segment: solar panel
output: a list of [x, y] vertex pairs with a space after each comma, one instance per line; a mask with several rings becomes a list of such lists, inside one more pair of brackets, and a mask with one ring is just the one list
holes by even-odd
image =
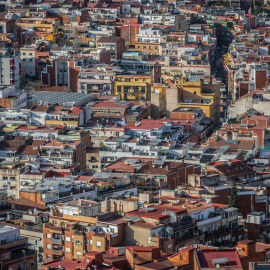
[[44, 104], [51, 105], [56, 104], [70, 106], [76, 106], [80, 105], [82, 106], [95, 99], [95, 96], [91, 94], [78, 93], [56, 92], [41, 91], [37, 91], [33, 94], [36, 100], [38, 100], [40, 104]]

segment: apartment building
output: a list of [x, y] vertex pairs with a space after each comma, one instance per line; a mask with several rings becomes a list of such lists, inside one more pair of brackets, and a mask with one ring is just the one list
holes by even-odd
[[74, 92], [77, 92], [77, 79], [80, 72], [83, 68], [87, 67], [91, 63], [90, 59], [82, 56], [72, 58], [65, 57], [61, 57], [51, 60], [52, 64], [46, 66], [46, 70], [41, 72], [41, 80], [44, 85], [49, 86], [65, 86], [69, 88]]
[[23, 29], [27, 28], [30, 29], [38, 28], [42, 31], [49, 33], [55, 33], [56, 31], [56, 26], [57, 28], [60, 24], [60, 19], [56, 18], [40, 17], [22, 17], [18, 23], [16, 24]]
[[116, 37], [117, 36], [124, 38], [127, 45], [127, 47], [134, 46], [135, 46], [136, 38], [137, 33], [138, 35], [140, 28], [143, 26], [139, 24], [137, 24], [138, 20], [138, 18], [133, 18], [134, 22], [132, 25], [130, 22], [130, 18], [121, 18], [116, 21], [115, 30]]
[[150, 72], [139, 71], [135, 73], [126, 71], [118, 75], [116, 75], [114, 85], [114, 93], [115, 95], [119, 95], [122, 100], [134, 101], [138, 101], [142, 100], [145, 101], [150, 101], [151, 99], [151, 89], [152, 77], [152, 73]]
[[157, 28], [152, 27], [148, 28], [147, 27], [144, 27], [140, 28], [139, 33], [136, 35], [135, 48], [136, 51], [140, 51], [144, 54], [149, 55], [154, 55], [158, 56], [161, 55], [161, 49], [160, 45], [162, 41], [166, 39], [167, 38], [162, 36], [162, 30]]
[[8, 196], [12, 196], [14, 198], [19, 198], [20, 174], [22, 170], [23, 172], [23, 166], [19, 165], [19, 159], [15, 160], [11, 159], [10, 160], [6, 160], [6, 162], [2, 162], [0, 165], [1, 181], [1, 188], [4, 188], [6, 191]]
[[21, 66], [24, 71], [25, 76], [35, 77], [34, 76], [40, 77], [40, 73], [46, 68], [46, 65], [49, 60], [49, 57], [50, 53], [47, 47], [47, 43], [41, 43], [37, 46], [25, 46], [21, 48], [20, 47], [20, 52]]
[[218, 125], [220, 121], [220, 113], [219, 115], [220, 107], [220, 86], [219, 82], [215, 81], [214, 82], [211, 76], [208, 80], [204, 79], [200, 79], [197, 77], [192, 77], [192, 76], [188, 79], [183, 79], [179, 80], [178, 88], [179, 90], [179, 95], [177, 100], [179, 100], [177, 107], [196, 107], [200, 108], [205, 112], [206, 116], [212, 120], [215, 125]]
[[176, 56], [176, 58], [179, 54], [179, 48], [187, 43], [187, 33], [181, 32], [174, 32], [166, 34], [166, 38], [161, 40], [161, 44], [160, 44], [163, 56], [171, 56], [169, 55]]
[[58, 126], [59, 126], [63, 125], [70, 129], [74, 129], [80, 126], [81, 126], [85, 125], [90, 118], [90, 110], [86, 108], [87, 109], [83, 109], [78, 107], [76, 107], [55, 106], [50, 108], [50, 109], [47, 113], [45, 119], [45, 125]]
[[40, 146], [40, 155], [42, 162], [46, 164], [71, 165], [75, 165], [79, 164], [82, 171], [86, 171], [86, 147], [91, 147], [91, 142], [90, 137], [88, 131], [82, 135], [81, 140], [66, 141], [51, 140], [46, 142]]
[[3, 86], [13, 86], [17, 89], [20, 89], [20, 83], [21, 77], [20, 79], [21, 74], [20, 55], [19, 51], [14, 50], [10, 50], [6, 49], [8, 50], [1, 50], [0, 57], [0, 66], [1, 64], [0, 70], [1, 74], [0, 75], [0, 85]]
[[112, 94], [114, 90], [113, 88], [113, 84], [115, 77], [115, 73], [112, 68], [113, 67], [107, 66], [103, 66], [99, 67], [92, 67], [87, 70], [83, 71], [80, 72], [78, 76], [78, 83], [77, 90], [79, 93], [83, 93], [90, 94], [88, 93], [107, 94]]
[[110, 51], [111, 55], [111, 61], [114, 62], [121, 59], [122, 58], [122, 54], [126, 51], [126, 48], [125, 39], [124, 39], [120, 37], [110, 36], [108, 37], [102, 37], [98, 40], [97, 41], [97, 48], [99, 49], [103, 49], [103, 47], [106, 51]]
[[143, 24], [150, 24], [165, 25], [163, 26], [164, 28], [173, 29], [173, 28], [177, 31], [179, 31], [180, 27], [180, 19], [181, 15], [179, 14], [172, 14], [166, 13], [166, 12], [162, 14], [149, 11], [147, 11], [146, 14], [141, 14], [140, 19], [140, 23]]
[[[24, 91], [16, 91], [17, 89], [15, 85], [11, 86], [4, 86], [0, 87], [0, 107], [8, 109], [18, 110], [21, 109], [25, 109], [27, 106], [27, 93]], [[11, 115], [10, 115], [11, 117], [13, 116]]]
[[[107, 250], [108, 247], [120, 244], [124, 241], [124, 226], [127, 221], [121, 218], [117, 217], [116, 213], [101, 213], [101, 204], [95, 201], [83, 200], [74, 200], [68, 202], [59, 208], [62, 213], [52, 212], [50, 219], [50, 224], [44, 224], [44, 248], [45, 260], [46, 262], [57, 259], [62, 258], [73, 260], [74, 259], [81, 259], [85, 252], [94, 251], [102, 252]], [[102, 216], [99, 218], [96, 216]]]
[[181, 183], [187, 183], [187, 175], [192, 172], [200, 172], [201, 168], [200, 166], [184, 163], [175, 162], [171, 161], [165, 161], [156, 160], [152, 161], [149, 161], [137, 168], [136, 173], [132, 179], [133, 182], [135, 182], [140, 190], [150, 191], [157, 190], [161, 188], [169, 189], [173, 189], [177, 187]]
[[6, 269], [15, 270], [20, 268], [24, 269], [35, 270], [37, 269], [37, 254], [35, 250], [28, 249], [27, 237], [20, 236], [20, 229], [12, 226], [2, 225], [4, 226], [0, 226], [0, 239], [1, 243], [0, 247], [2, 251], [1, 256], [1, 268]]

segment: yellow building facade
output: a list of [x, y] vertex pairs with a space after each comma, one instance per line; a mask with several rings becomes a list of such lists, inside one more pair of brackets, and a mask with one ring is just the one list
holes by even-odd
[[178, 82], [178, 107], [198, 107], [202, 109], [205, 113], [207, 117], [211, 119], [215, 125], [218, 125], [220, 121], [220, 83], [209, 78], [199, 79], [197, 76], [195, 80], [189, 79], [191, 80], [184, 80], [182, 77]]
[[122, 100], [137, 101], [141, 100], [146, 101], [150, 101], [151, 99], [151, 86], [152, 78], [151, 74], [134, 74], [128, 73], [130, 74], [125, 74], [117, 75], [115, 79], [114, 86], [114, 93], [115, 95], [119, 95]]
[[31, 27], [35, 28], [41, 31], [55, 33], [56, 31], [57, 26], [60, 24], [60, 20], [57, 18], [41, 18], [39, 17], [35, 19], [36, 18], [31, 17], [27, 17], [25, 18], [21, 18], [20, 22], [17, 23], [18, 26], [22, 28], [26, 28]]

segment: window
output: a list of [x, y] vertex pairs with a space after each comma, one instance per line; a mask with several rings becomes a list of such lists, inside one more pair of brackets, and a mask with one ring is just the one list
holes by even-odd
[[70, 247], [65, 247], [65, 252], [70, 252]]
[[67, 237], [66, 235], [65, 240], [65, 241], [70, 242], [70, 237]]
[[46, 247], [47, 249], [51, 249], [51, 244], [47, 244]]
[[81, 241], [77, 239], [75, 242], [76, 245], [81, 245]]
[[31, 267], [34, 267], [35, 265], [33, 260], [31, 263]]
[[46, 259], [50, 260], [51, 259], [51, 255], [49, 254], [47, 254], [46, 257]]
[[89, 245], [89, 240], [86, 240], [86, 245]]
[[8, 180], [8, 177], [4, 176], [3, 178], [2, 176], [2, 180]]
[[138, 82], [140, 80], [137, 78], [135, 78], [135, 82]]
[[172, 244], [169, 244], [168, 246], [168, 250], [171, 250], [172, 248]]
[[81, 251], [77, 250], [76, 253], [76, 255], [81, 255]]
[[96, 245], [97, 247], [101, 247], [101, 242], [100, 241], [96, 241]]
[[46, 234], [46, 238], [50, 239], [51, 238], [51, 234], [47, 233]]
[[125, 82], [126, 80], [126, 82], [130, 82], [130, 78], [126, 78]]

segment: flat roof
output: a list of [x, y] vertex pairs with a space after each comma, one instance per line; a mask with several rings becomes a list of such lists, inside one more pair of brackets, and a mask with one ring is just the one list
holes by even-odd
[[4, 226], [0, 226], [0, 234], [9, 232], [10, 231], [18, 229], [15, 227], [3, 225]]

